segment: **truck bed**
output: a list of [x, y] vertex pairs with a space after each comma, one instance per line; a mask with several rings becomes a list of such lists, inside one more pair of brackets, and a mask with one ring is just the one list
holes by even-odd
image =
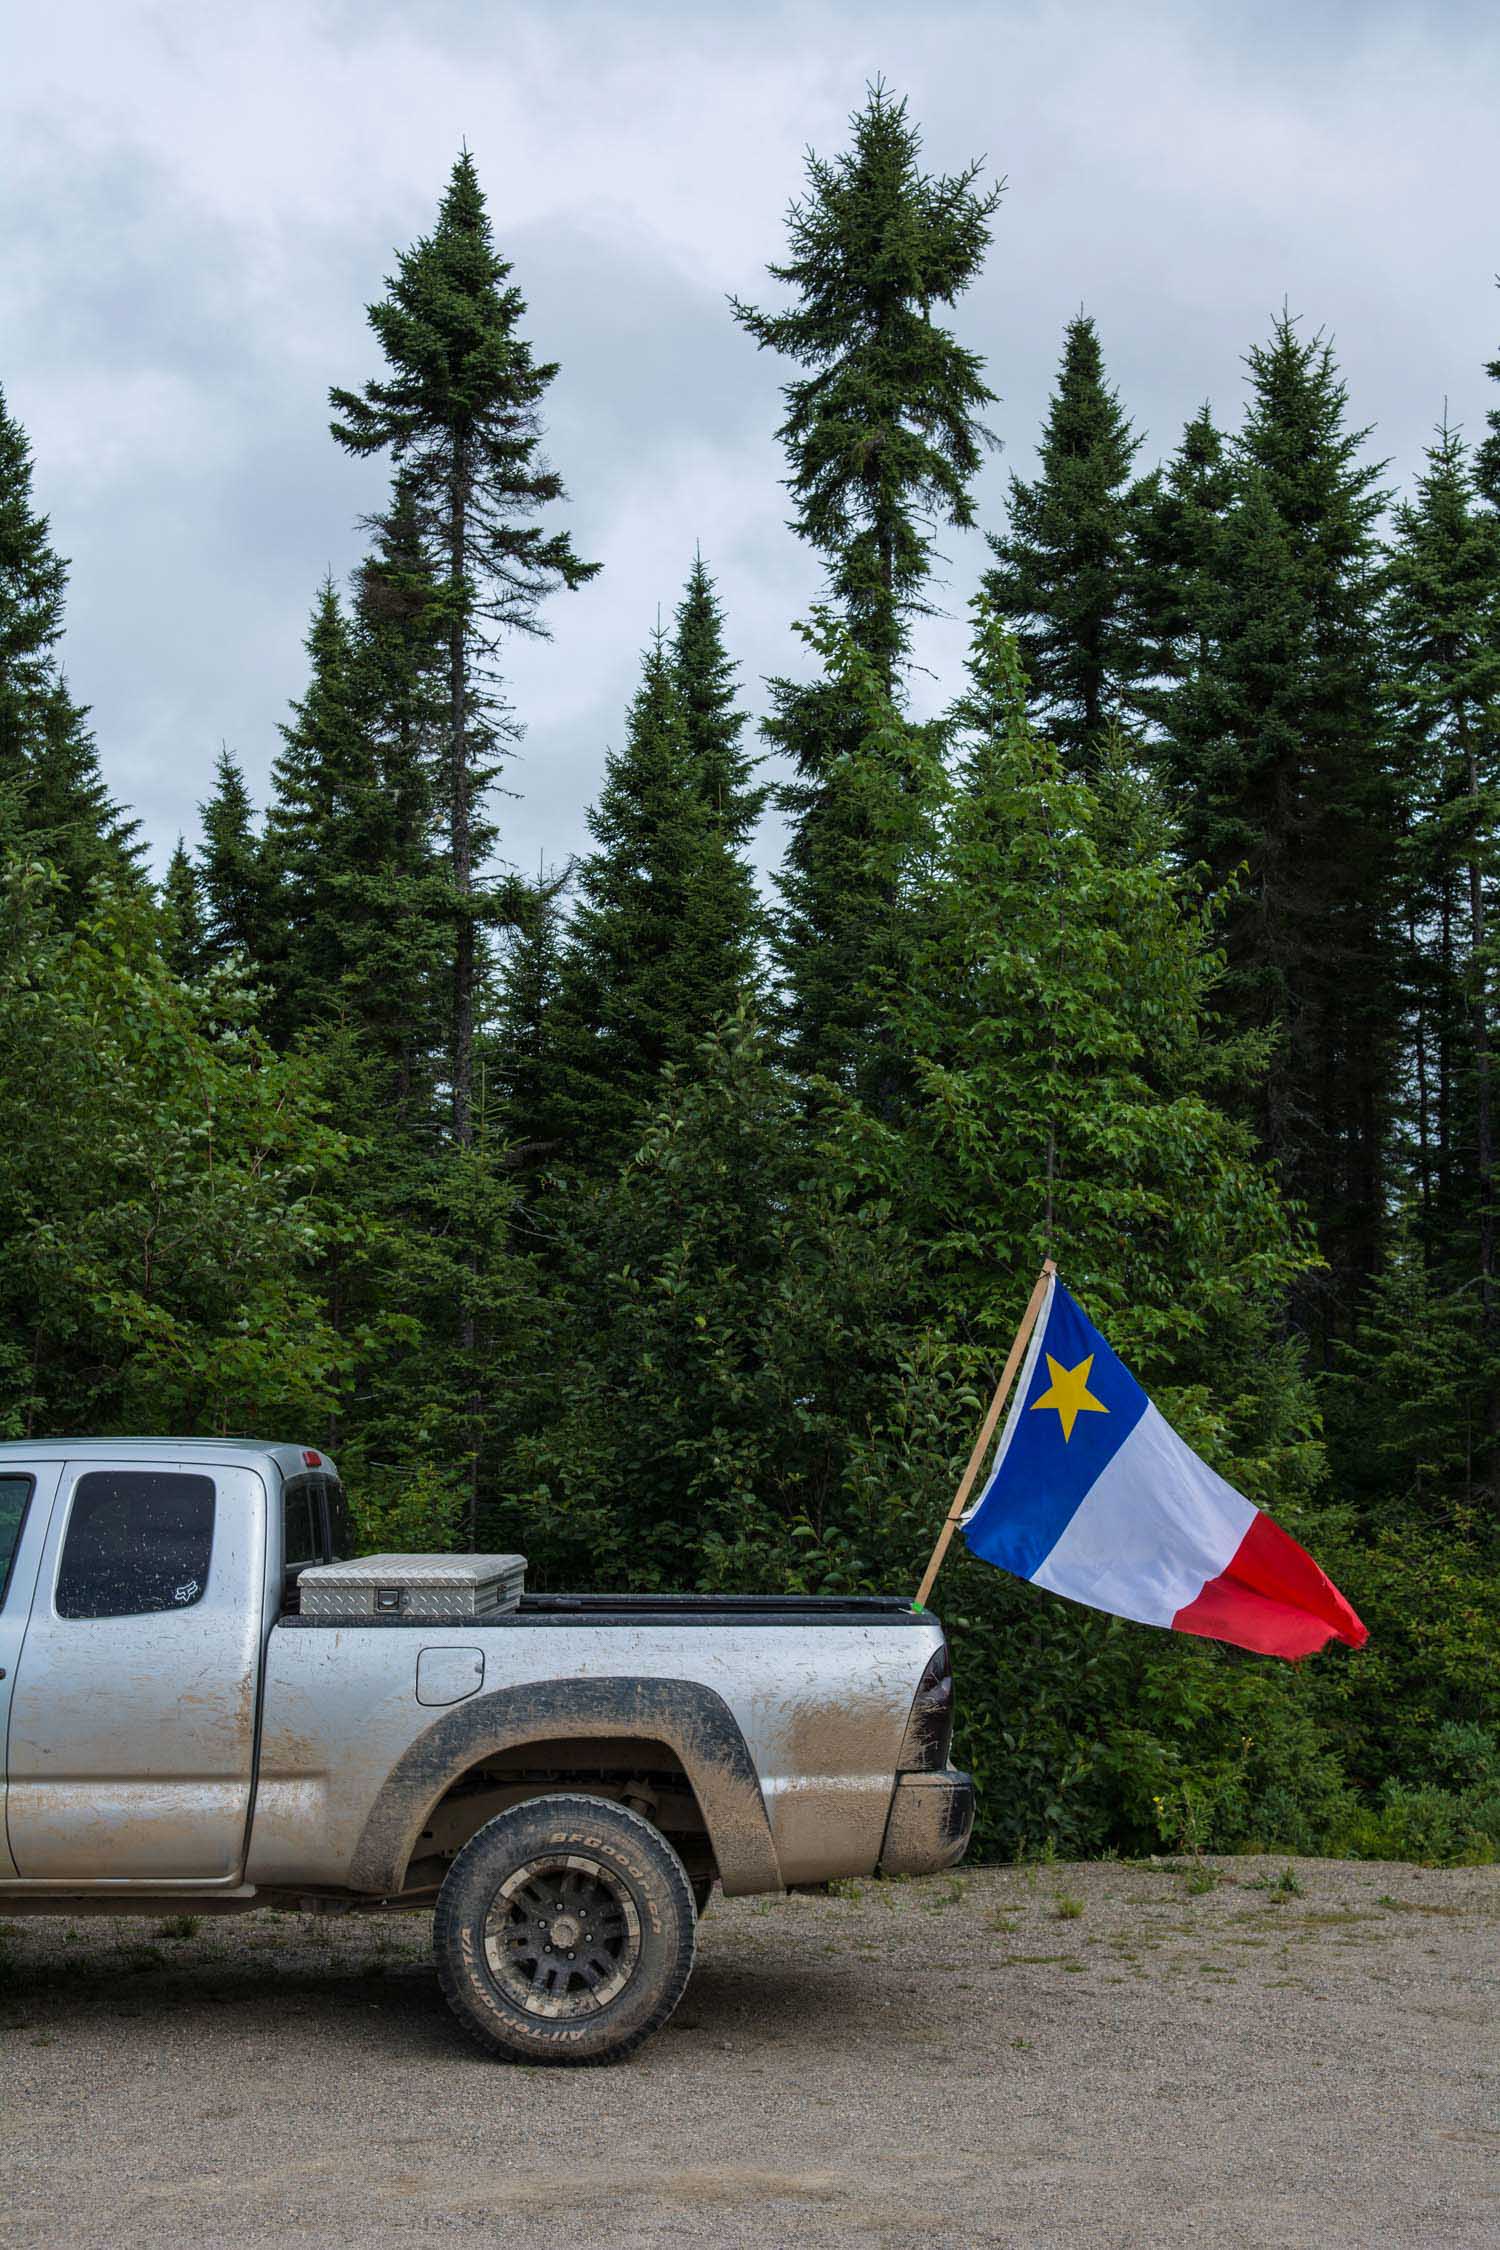
[[[770, 1822], [759, 1857], [739, 1878], [724, 1866], [725, 1889], [775, 1888], [784, 1883], [871, 1872], [880, 1853], [906, 1726], [925, 1664], [944, 1647], [939, 1625], [900, 1596], [528, 1594], [517, 1609], [444, 1625], [397, 1616], [340, 1621], [286, 1615], [267, 1636], [260, 1762], [248, 1879], [264, 1886], [376, 1884], [367, 1833], [389, 1776], [420, 1767], [414, 1793], [438, 1797], [451, 1779], [444, 1743], [476, 1734], [470, 1762], [504, 1760], [510, 1729], [550, 1744], [534, 1761], [546, 1767], [565, 1759], [568, 1741], [604, 1735], [625, 1720], [640, 1733], [643, 1712], [663, 1713], [658, 1740], [681, 1744], [685, 1727], [709, 1765], [738, 1764], [746, 1790], [740, 1825]], [[446, 1655], [462, 1676], [449, 1699], [432, 1700], [423, 1670]]]

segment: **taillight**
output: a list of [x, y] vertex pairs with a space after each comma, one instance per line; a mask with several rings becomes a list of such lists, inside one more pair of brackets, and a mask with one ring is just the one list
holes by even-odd
[[945, 1642], [931, 1656], [921, 1676], [905, 1731], [899, 1761], [900, 1772], [930, 1771], [947, 1765], [953, 1727], [954, 1687], [948, 1648]]

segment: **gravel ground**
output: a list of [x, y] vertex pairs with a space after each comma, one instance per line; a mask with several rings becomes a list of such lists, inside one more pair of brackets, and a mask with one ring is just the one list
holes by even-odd
[[1059, 2246], [1474, 2246], [1500, 2243], [1495, 2101], [1500, 1871], [1243, 1859], [987, 1869], [929, 1881], [847, 1886], [848, 1896], [713, 1903], [692, 1985], [672, 2026], [623, 2067], [577, 2072], [509, 2068], [486, 2060], [450, 2021], [427, 1963], [425, 1921], [262, 1915], [200, 1923], [15, 1921], [2, 1928], [0, 2086], [7, 2140], [0, 2244], [114, 2250], [173, 2245], [371, 2250], [382, 2244], [633, 2245]]

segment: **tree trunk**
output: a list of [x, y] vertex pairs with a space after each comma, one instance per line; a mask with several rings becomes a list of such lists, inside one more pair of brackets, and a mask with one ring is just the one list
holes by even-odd
[[462, 595], [466, 580], [467, 544], [466, 532], [467, 458], [462, 440], [455, 447], [450, 503], [449, 550], [450, 593], [456, 609], [449, 630], [450, 830], [453, 887], [457, 896], [454, 968], [452, 1050], [451, 1062], [453, 1131], [459, 1147], [472, 1143], [472, 1085], [475, 947], [470, 901], [473, 881], [470, 791], [466, 736], [467, 679], [466, 620]]
[[1451, 1033], [1453, 978], [1452, 899], [1451, 874], [1445, 869], [1441, 880], [1439, 961], [1441, 1002], [1437, 1030], [1438, 1056], [1438, 1098], [1437, 1119], [1438, 1183], [1440, 1198], [1446, 1206], [1451, 1195], [1452, 1107], [1452, 1049]]
[[[461, 438], [455, 444], [450, 500], [449, 549], [450, 588], [455, 607], [449, 638], [451, 807], [450, 818], [452, 877], [456, 900], [452, 1057], [452, 1109], [454, 1140], [462, 1151], [473, 1147], [473, 1059], [476, 950], [472, 900], [473, 882], [470, 777], [467, 756], [467, 656], [464, 593], [467, 577], [467, 503], [469, 472], [467, 449]], [[472, 1388], [466, 1400], [469, 1448], [467, 1533], [470, 1550], [476, 1545], [483, 1398]], [[460, 1324], [460, 1346], [468, 1369], [474, 1370], [478, 1328], [471, 1305], [465, 1307]], [[478, 1276], [478, 1247], [471, 1245], [465, 1260], [472, 1278]]]
[[1414, 1019], [1418, 1138], [1418, 1186], [1424, 1265], [1430, 1257], [1431, 1205], [1431, 1107], [1426, 1022], [1426, 1008], [1414, 907], [1408, 902], [1406, 918], [1409, 948], [1417, 983]]
[[[1476, 1089], [1476, 1185], [1478, 1194], [1481, 1327], [1487, 1366], [1485, 1409], [1487, 1472], [1493, 1489], [1500, 1438], [1500, 1392], [1488, 1370], [1494, 1339], [1495, 1309], [1493, 1177], [1494, 1153], [1489, 1031], [1484, 982], [1486, 923], [1482, 873], [1476, 853], [1468, 859], [1466, 870], [1469, 897], [1471, 1002], [1470, 1018]], [[1467, 779], [1471, 804], [1478, 810], [1479, 778], [1474, 750], [1466, 744]]]

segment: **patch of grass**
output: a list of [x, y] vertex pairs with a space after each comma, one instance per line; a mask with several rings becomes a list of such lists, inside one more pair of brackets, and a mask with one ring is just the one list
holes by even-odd
[[830, 1880], [827, 1886], [827, 1896], [851, 1903], [859, 1903], [865, 1895], [863, 1885], [855, 1878], [835, 1878]]
[[966, 1895], [968, 1887], [967, 1879], [956, 1876], [950, 1879], [944, 1892], [936, 1897], [925, 1899], [924, 1904], [928, 1911], [937, 1912], [961, 1903]]
[[1084, 1901], [1074, 1894], [1061, 1891], [1054, 1894], [1053, 1917], [1063, 1920], [1073, 1920], [1081, 1917], [1084, 1912]]
[[1194, 1896], [1205, 1895], [1217, 1889], [1221, 1880], [1219, 1871], [1200, 1860], [1192, 1863], [1185, 1871], [1183, 1877], [1183, 1887], [1186, 1894]]
[[1266, 1893], [1274, 1903], [1280, 1903], [1288, 1899], [1304, 1896], [1304, 1887], [1293, 1868], [1288, 1863], [1276, 1877], [1267, 1875], [1255, 1878], [1245, 1887]]
[[1017, 1921], [1003, 1910], [996, 1910], [987, 1917], [986, 1926], [991, 1930], [1004, 1935], [1013, 1934], [1018, 1926]]
[[201, 1917], [184, 1912], [158, 1921], [153, 1934], [157, 1937], [177, 1941], [186, 1941], [196, 1936], [201, 1926]]

